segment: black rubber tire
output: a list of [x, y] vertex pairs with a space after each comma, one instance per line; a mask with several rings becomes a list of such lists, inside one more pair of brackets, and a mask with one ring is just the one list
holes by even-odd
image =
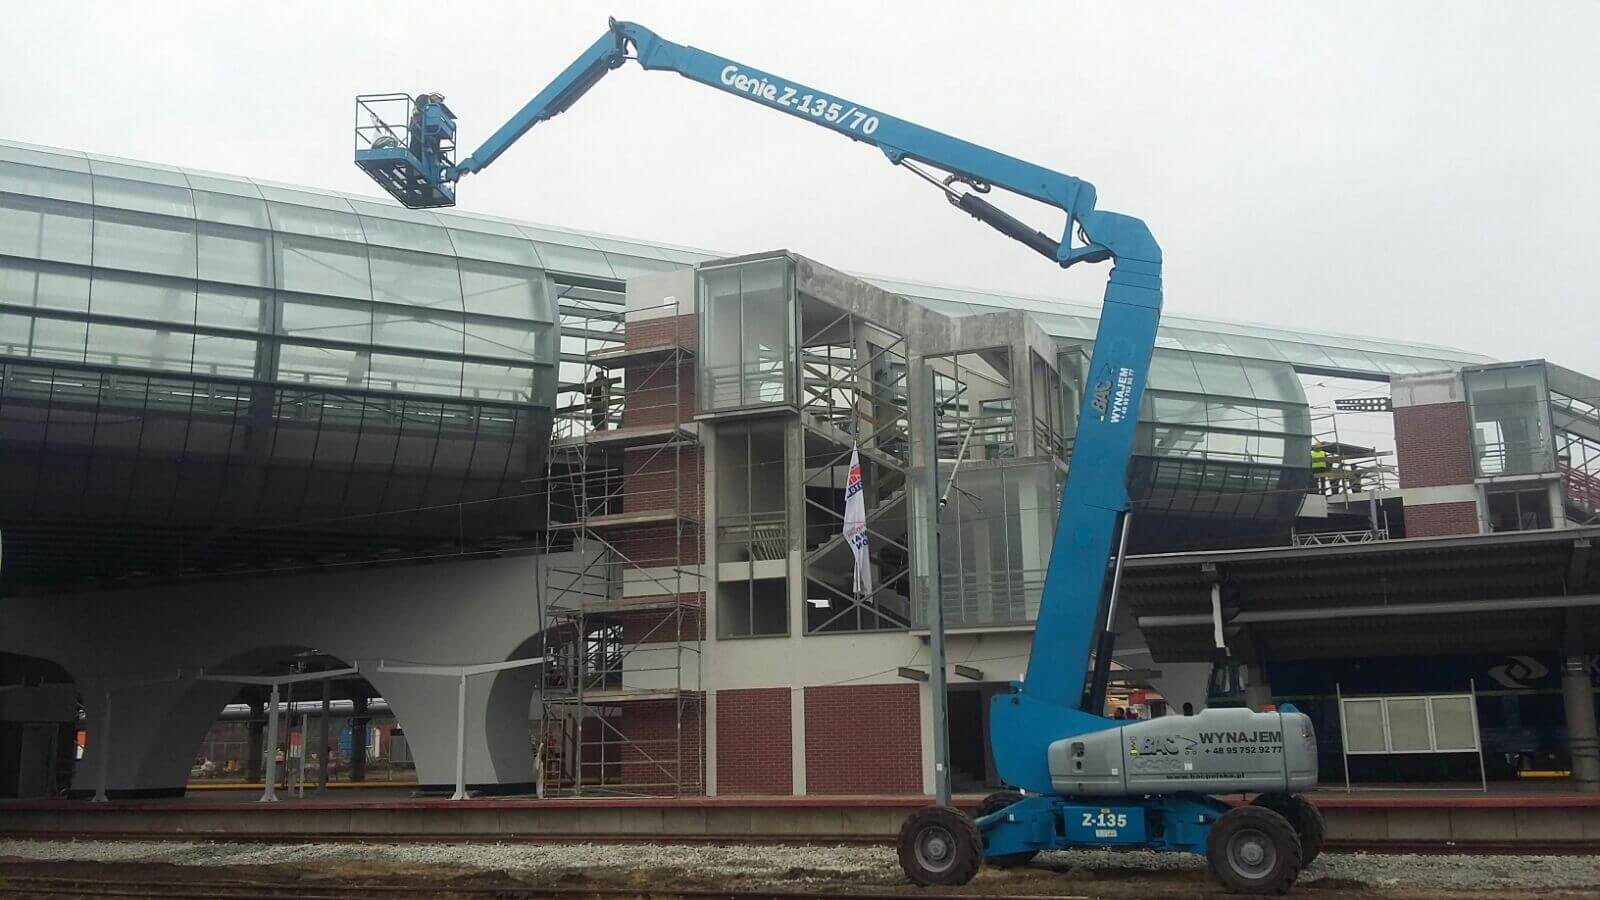
[[1284, 816], [1264, 806], [1249, 805], [1236, 807], [1223, 814], [1211, 827], [1208, 835], [1206, 857], [1213, 874], [1230, 891], [1248, 894], [1283, 894], [1292, 887], [1299, 873], [1301, 852], [1299, 837], [1294, 828]]
[[1325, 838], [1325, 821], [1320, 811], [1311, 801], [1300, 795], [1288, 795], [1280, 793], [1261, 794], [1253, 800], [1252, 804], [1266, 807], [1279, 813], [1294, 827], [1301, 841], [1301, 868], [1310, 864], [1321, 852]]
[[[979, 818], [999, 811], [1025, 798], [1020, 792], [1007, 790], [990, 794], [980, 802], [977, 812]], [[1025, 851], [1027, 852], [986, 857], [985, 861], [989, 864], [1004, 868], [1016, 867], [1028, 864], [1037, 856], [1038, 851]]]
[[903, 871], [912, 882], [921, 885], [957, 886], [966, 884], [974, 878], [983, 863], [982, 837], [972, 819], [955, 808], [936, 806], [920, 809], [907, 818], [900, 831], [897, 843], [897, 855]]

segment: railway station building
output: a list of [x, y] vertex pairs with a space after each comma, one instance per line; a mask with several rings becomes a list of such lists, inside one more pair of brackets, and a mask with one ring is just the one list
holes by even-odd
[[[928, 794], [933, 776], [926, 615], [929, 597], [940, 596], [948, 634], [951, 759], [957, 790], [979, 791], [996, 779], [987, 752], [986, 700], [1023, 673], [1097, 323], [1094, 306], [848, 274], [786, 250], [735, 256], [446, 210], [410, 211], [366, 197], [0, 141], [0, 756], [0, 794], [175, 795], [200, 784], [256, 784], [278, 760], [309, 779], [451, 785], [459, 761], [469, 788], [509, 794]], [[1171, 316], [1160, 330], [1128, 481], [1133, 510], [1116, 667], [1119, 703], [1153, 715], [1220, 702], [1318, 704], [1332, 681], [1366, 693], [1431, 690], [1414, 661], [1480, 681], [1486, 747], [1542, 765], [1563, 766], [1593, 728], [1596, 568], [1587, 562], [1600, 508], [1600, 382], [1543, 361], [1512, 363], [1436, 346]], [[1394, 452], [1341, 440], [1307, 390], [1333, 379], [1370, 388], [1349, 413], [1393, 420]], [[865, 585], [842, 531], [851, 478], [859, 479], [868, 522]], [[1319, 715], [1319, 737], [1338, 746], [1338, 715]], [[1516, 675], [1493, 694], [1491, 671]]]

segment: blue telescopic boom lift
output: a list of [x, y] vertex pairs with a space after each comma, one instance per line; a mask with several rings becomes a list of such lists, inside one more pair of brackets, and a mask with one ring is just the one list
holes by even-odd
[[[612, 20], [602, 36], [468, 157], [455, 162], [455, 118], [438, 94], [359, 96], [356, 163], [408, 208], [454, 205], [456, 181], [488, 167], [534, 126], [567, 110], [608, 73], [633, 58], [645, 69], [668, 71], [875, 146], [892, 162], [935, 184], [953, 205], [1062, 266], [1112, 261], [1025, 679], [992, 700], [990, 738], [998, 773], [1013, 788], [986, 798], [975, 819], [947, 805], [923, 808], [906, 820], [898, 853], [908, 877], [922, 884], [965, 884], [985, 859], [998, 866], [1025, 863], [1041, 850], [1088, 846], [1136, 847], [1204, 853], [1214, 873], [1232, 889], [1254, 893], [1285, 892], [1322, 843], [1320, 814], [1298, 794], [1316, 784], [1316, 742], [1307, 716], [1288, 707], [1271, 713], [1229, 708], [1131, 723], [1103, 717], [1115, 592], [1105, 591], [1114, 543], [1128, 523], [1127, 468], [1162, 304], [1160, 249], [1143, 220], [1096, 208], [1096, 189], [1085, 181], [936, 131], [720, 56], [663, 39], [640, 25]], [[1060, 239], [1042, 233], [979, 196], [997, 187], [1065, 212]], [[1235, 808], [1209, 794], [1259, 792], [1256, 803]], [[384, 120], [381, 104], [398, 100], [405, 122]]]

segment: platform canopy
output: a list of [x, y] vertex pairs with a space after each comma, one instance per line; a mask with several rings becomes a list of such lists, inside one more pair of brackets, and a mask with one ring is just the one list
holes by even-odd
[[1508, 653], [1559, 648], [1568, 628], [1567, 610], [1572, 609], [1585, 646], [1600, 642], [1600, 527], [1409, 539], [1364, 544], [1150, 555], [1128, 558], [1120, 601], [1147, 641], [1156, 663], [1218, 659], [1212, 585], [1219, 584], [1222, 631], [1231, 656], [1278, 660], [1455, 653]]

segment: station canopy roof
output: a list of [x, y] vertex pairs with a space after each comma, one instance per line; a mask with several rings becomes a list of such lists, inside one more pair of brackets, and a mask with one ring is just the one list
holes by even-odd
[[[526, 249], [528, 263], [579, 280], [615, 281], [733, 255], [668, 243], [626, 238], [450, 209], [446, 210], [406, 210], [387, 200], [269, 181], [0, 140], [0, 159], [61, 171], [113, 174], [118, 178], [323, 207], [401, 223], [410, 223], [446, 234], [454, 244], [471, 244], [475, 235], [515, 240]], [[1158, 335], [1158, 347], [1284, 362], [1310, 373], [1370, 379], [1492, 363], [1489, 357], [1436, 345], [1256, 325], [1173, 314], [1171, 298]], [[1027, 311], [1048, 334], [1064, 340], [1092, 341], [1097, 325], [1098, 305], [1033, 296], [943, 286], [862, 274], [863, 279], [947, 315], [962, 316], [1015, 308]]]
[[1591, 648], [1600, 638], [1600, 526], [1383, 541], [1361, 544], [1129, 556], [1125, 564], [1119, 603], [1137, 625], [1157, 662], [1212, 661], [1221, 655], [1216, 643], [1211, 586], [1219, 583], [1224, 638], [1234, 656], [1255, 652], [1265, 661], [1449, 653], [1513, 653], [1557, 650], [1568, 631], [1567, 610], [1576, 611], [1579, 636]]

